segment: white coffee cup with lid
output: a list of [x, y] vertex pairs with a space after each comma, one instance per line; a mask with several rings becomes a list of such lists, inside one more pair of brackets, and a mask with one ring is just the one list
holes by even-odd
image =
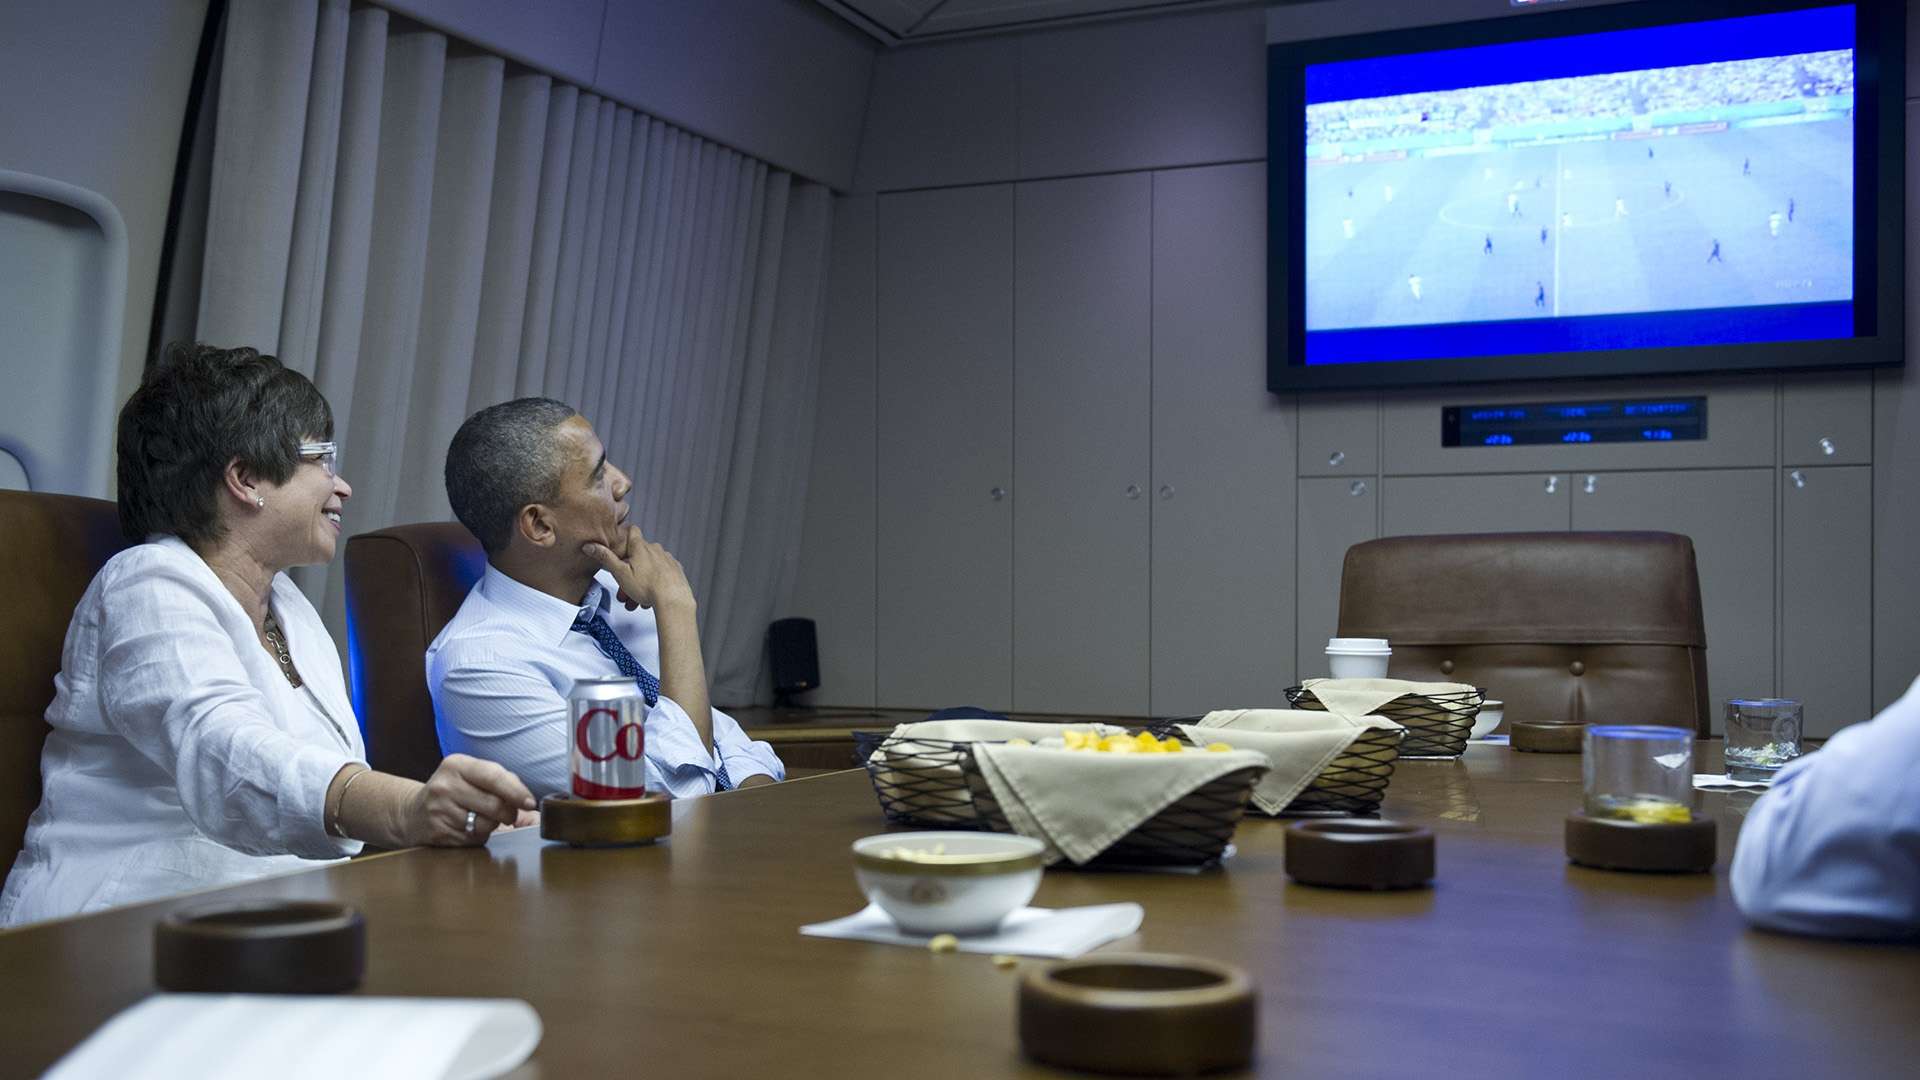
[[1335, 678], [1386, 678], [1391, 651], [1388, 639], [1366, 638], [1330, 638], [1326, 650], [1330, 673]]

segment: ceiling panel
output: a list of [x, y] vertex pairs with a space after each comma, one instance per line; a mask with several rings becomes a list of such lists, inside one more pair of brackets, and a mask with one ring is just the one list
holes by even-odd
[[883, 43], [890, 45], [964, 35], [990, 33], [1128, 15], [1235, 6], [1253, 6], [1262, 0], [817, 0], [820, 4]]

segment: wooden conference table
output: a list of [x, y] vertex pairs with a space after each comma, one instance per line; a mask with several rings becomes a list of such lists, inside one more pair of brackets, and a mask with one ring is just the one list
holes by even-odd
[[[1461, 762], [1403, 762], [1388, 791], [1388, 816], [1432, 824], [1439, 837], [1435, 888], [1387, 895], [1326, 891], [1290, 884], [1282, 872], [1282, 823], [1249, 817], [1225, 870], [1197, 876], [1049, 871], [1035, 903], [1053, 907], [1135, 899], [1148, 913], [1137, 938], [1112, 947], [1198, 953], [1246, 966], [1262, 988], [1259, 1076], [1913, 1076], [1920, 1064], [1920, 949], [1800, 940], [1746, 930], [1730, 899], [1725, 870], [1749, 795], [1706, 795], [1705, 809], [1721, 818], [1721, 863], [1713, 875], [1666, 877], [1601, 873], [1566, 864], [1560, 821], [1579, 801], [1579, 760], [1474, 744]], [[0, 1013], [0, 1073], [37, 1074], [114, 1013], [151, 993], [151, 925], [162, 912], [211, 898], [337, 898], [362, 907], [368, 923], [367, 995], [520, 996], [538, 1008], [546, 1035], [521, 1076], [1057, 1076], [1020, 1057], [1014, 1022], [1017, 973], [994, 968], [987, 957], [800, 937], [796, 927], [858, 910], [847, 843], [883, 827], [866, 775], [855, 770], [679, 803], [671, 842], [647, 849], [577, 850], [544, 844], [533, 830], [496, 837], [485, 850], [411, 850], [221, 891], [0, 934], [0, 967], [9, 990]]]

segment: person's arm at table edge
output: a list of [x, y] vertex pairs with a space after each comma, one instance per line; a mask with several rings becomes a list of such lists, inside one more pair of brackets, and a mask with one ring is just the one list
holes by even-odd
[[1820, 750], [1790, 765], [1749, 811], [1741, 832], [1729, 878], [1736, 903], [1751, 921], [1766, 928], [1823, 936], [1887, 938], [1920, 935], [1920, 680], [1906, 695], [1869, 722], [1840, 732]]

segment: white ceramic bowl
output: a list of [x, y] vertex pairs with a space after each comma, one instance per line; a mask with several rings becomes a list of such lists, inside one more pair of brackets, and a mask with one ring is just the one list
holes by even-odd
[[881, 907], [903, 931], [919, 934], [974, 934], [994, 931], [1010, 913], [1026, 905], [1036, 892], [1042, 876], [1044, 845], [1037, 839], [1010, 834], [938, 831], [892, 833], [865, 837], [852, 843], [856, 880], [869, 901]]
[[1496, 700], [1487, 700], [1482, 703], [1470, 733], [1470, 739], [1482, 739], [1493, 733], [1503, 719], [1504, 702]]

